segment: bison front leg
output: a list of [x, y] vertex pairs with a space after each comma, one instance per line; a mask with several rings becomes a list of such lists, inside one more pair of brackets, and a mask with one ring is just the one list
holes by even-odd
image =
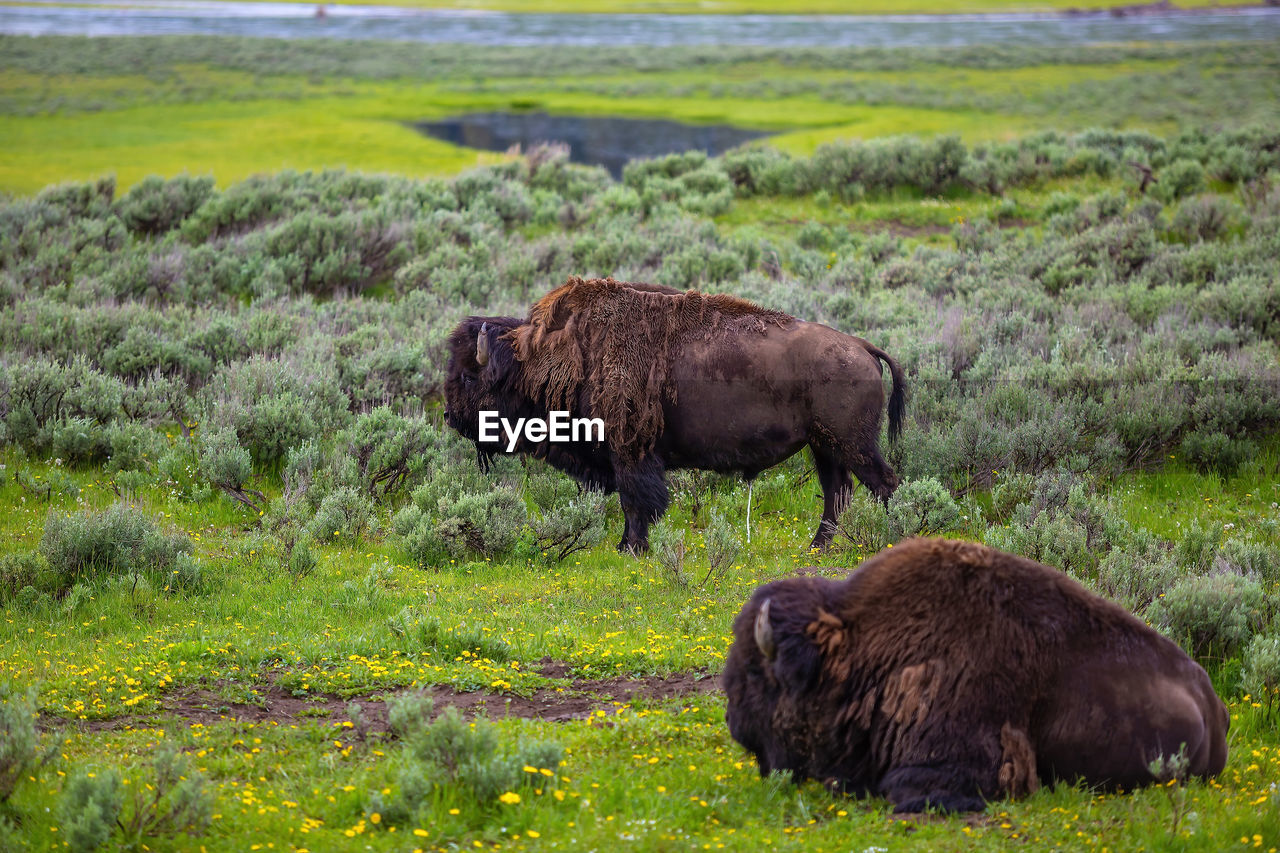
[[665, 465], [655, 454], [649, 453], [638, 462], [629, 464], [615, 464], [617, 487], [625, 521], [623, 537], [618, 546], [618, 552], [639, 555], [648, 551], [648, 527], [663, 515], [669, 504], [669, 494], [665, 479]]
[[962, 766], [907, 766], [893, 769], [883, 777], [879, 786], [881, 794], [887, 798], [898, 813], [918, 813], [932, 809], [951, 812], [982, 811], [986, 808], [987, 802], [981, 795], [981, 789], [971, 770]]

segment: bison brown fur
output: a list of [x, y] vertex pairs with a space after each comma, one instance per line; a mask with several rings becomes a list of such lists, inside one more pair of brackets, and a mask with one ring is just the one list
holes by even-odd
[[[877, 445], [886, 409], [891, 440], [901, 431], [906, 385], [899, 364], [869, 342], [729, 296], [682, 292], [654, 285], [574, 278], [536, 303], [527, 319], [470, 316], [452, 332], [446, 382], [446, 422], [476, 444], [481, 465], [507, 448], [501, 442], [479, 443], [479, 411], [496, 410], [503, 419], [546, 418], [551, 410], [568, 410], [574, 418], [601, 417], [607, 429], [605, 442], [535, 443], [521, 439], [514, 452], [539, 457], [590, 487], [619, 492], [626, 525], [619, 550], [638, 552], [646, 550], [648, 527], [664, 513], [669, 501], [665, 471], [686, 468], [741, 474], [749, 480], [808, 446], [813, 456], [825, 504], [812, 546], [827, 546], [852, 492], [854, 476], [886, 502], [899, 481]], [[881, 362], [889, 366], [893, 390], [886, 401]]]
[[1155, 782], [1150, 763], [1185, 751], [1189, 774], [1211, 778], [1225, 767], [1228, 714], [1204, 670], [1176, 645], [1117, 605], [1095, 595], [1058, 570], [978, 544], [940, 539], [914, 539], [882, 551], [842, 581], [805, 577], [776, 581], [759, 588], [734, 622], [734, 639], [723, 677], [730, 734], [756, 756], [762, 773], [789, 770], [796, 781], [812, 777], [848, 794], [885, 796], [898, 811], [983, 809], [987, 800], [1030, 793], [1043, 782], [1060, 781], [1124, 790]]

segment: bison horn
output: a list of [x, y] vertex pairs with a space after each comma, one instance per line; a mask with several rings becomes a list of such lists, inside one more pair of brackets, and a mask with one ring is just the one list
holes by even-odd
[[774, 643], [771, 624], [769, 618], [770, 600], [766, 599], [760, 607], [754, 622], [754, 636], [758, 646], [767, 660], [772, 661], [776, 656], [776, 648]]
[[476, 357], [477, 363], [482, 367], [486, 366], [489, 360], [489, 342], [487, 334], [487, 323], [483, 323], [477, 338]]

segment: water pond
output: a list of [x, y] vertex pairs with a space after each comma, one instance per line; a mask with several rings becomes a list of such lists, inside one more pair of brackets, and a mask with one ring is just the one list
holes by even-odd
[[765, 136], [766, 132], [724, 125], [693, 125], [667, 120], [608, 117], [551, 115], [539, 112], [486, 112], [415, 123], [413, 127], [430, 136], [460, 146], [493, 151], [504, 151], [518, 144], [525, 150], [540, 143], [557, 142], [567, 144], [572, 162], [603, 166], [616, 178], [620, 177], [624, 166], [630, 159], [655, 157], [672, 153], [699, 149], [713, 156], [745, 142]]

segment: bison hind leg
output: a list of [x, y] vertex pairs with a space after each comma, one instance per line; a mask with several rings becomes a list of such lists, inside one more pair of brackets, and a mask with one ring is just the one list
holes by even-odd
[[956, 766], [908, 766], [893, 769], [882, 778], [879, 791], [890, 801], [897, 813], [914, 813], [936, 810], [948, 812], [984, 811], [987, 804], [970, 770]]
[[810, 548], [816, 550], [822, 550], [831, 544], [838, 529], [838, 519], [848, 505], [852, 494], [853, 486], [849, 468], [841, 463], [834, 455], [811, 445], [816, 472], [822, 489], [824, 501], [823, 513]]

